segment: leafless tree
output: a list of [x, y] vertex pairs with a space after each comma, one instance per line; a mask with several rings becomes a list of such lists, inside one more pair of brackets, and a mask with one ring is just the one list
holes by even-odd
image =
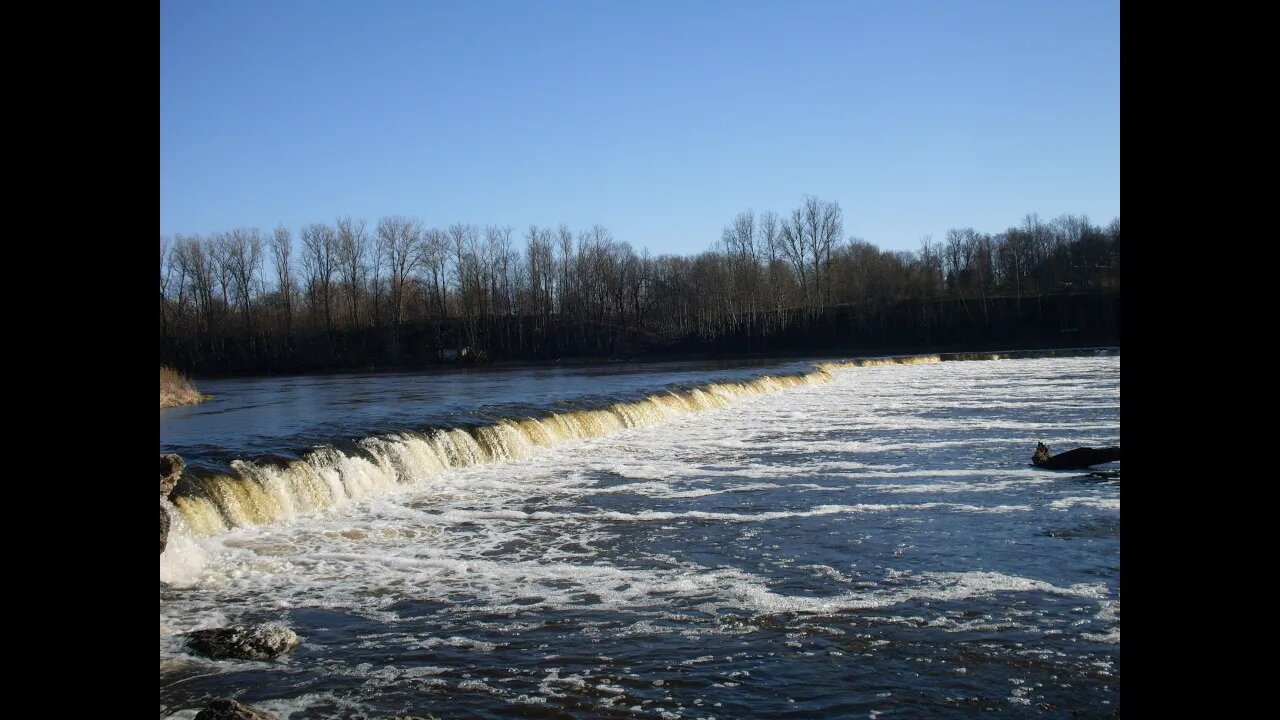
[[244, 328], [247, 333], [252, 333], [251, 302], [255, 294], [262, 261], [262, 242], [260, 232], [257, 228], [238, 228], [223, 236], [220, 255], [237, 303], [240, 307]]
[[286, 336], [292, 334], [293, 312], [295, 289], [295, 283], [292, 272], [292, 238], [289, 230], [281, 224], [274, 229], [270, 245], [276, 273], [277, 290], [280, 296], [284, 315], [285, 332]]
[[[1107, 306], [1092, 295], [1073, 306], [1045, 304], [1047, 293], [1115, 292], [1119, 286], [1119, 219], [1104, 227], [1093, 226], [1085, 216], [1062, 215], [1045, 224], [1033, 213], [994, 237], [967, 227], [948, 230], [943, 243], [924, 238], [917, 252], [882, 250], [856, 237], [845, 238], [841, 206], [808, 195], [788, 214], [741, 212], [724, 226], [716, 247], [695, 256], [649, 256], [597, 224], [575, 234], [567, 227], [527, 226], [522, 253], [513, 246], [510, 226], [460, 224], [426, 230], [420, 220], [401, 216], [383, 217], [369, 236], [363, 222], [346, 218], [304, 227], [296, 250], [289, 230], [282, 226], [265, 238], [251, 227], [205, 237], [176, 235], [161, 240], [159, 274], [162, 357], [176, 357], [189, 366], [287, 368], [301, 355], [307, 368], [400, 362], [402, 341], [412, 339], [415, 349], [466, 346], [503, 356], [620, 355], [645, 347], [747, 351], [801, 347], [858, 333], [859, 342], [910, 342], [911, 333], [948, 332], [954, 338], [968, 327], [1015, 327], [1029, 311], [1043, 328], [1046, 315], [1057, 312], [1065, 326], [1091, 307]], [[274, 260], [274, 288], [263, 286], [263, 243]], [[388, 335], [362, 329], [386, 322], [393, 328]]]
[[338, 260], [339, 273], [348, 296], [352, 325], [359, 327], [359, 297], [363, 279], [366, 273], [365, 258], [367, 251], [367, 239], [365, 231], [365, 219], [354, 220], [348, 216], [337, 220]]
[[429, 288], [431, 299], [430, 306], [438, 319], [450, 318], [448, 304], [448, 270], [450, 257], [448, 239], [445, 231], [434, 227], [425, 232], [423, 244], [423, 263], [429, 275]]
[[307, 288], [310, 296], [313, 315], [317, 314], [317, 307], [323, 315], [325, 332], [331, 336], [333, 331], [332, 308], [333, 284], [339, 260], [338, 238], [335, 229], [322, 223], [315, 223], [306, 227], [302, 233], [303, 250], [302, 263], [307, 280]]
[[390, 285], [389, 301], [393, 328], [398, 328], [403, 323], [407, 285], [423, 261], [422, 222], [416, 218], [395, 215], [384, 217], [379, 221], [376, 232], [378, 241], [387, 260]]

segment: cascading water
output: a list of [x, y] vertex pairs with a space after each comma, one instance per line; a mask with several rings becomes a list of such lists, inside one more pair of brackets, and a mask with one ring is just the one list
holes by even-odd
[[[856, 365], [828, 364], [803, 375], [764, 376], [745, 382], [718, 382], [685, 390], [654, 393], [639, 401], [614, 403], [604, 408], [554, 412], [541, 417], [502, 419], [492, 424], [467, 428], [439, 428], [360, 440], [358, 453], [346, 453], [334, 447], [319, 447], [286, 464], [237, 460], [230, 463], [235, 475], [214, 474], [183, 478], [171, 499], [192, 533], [203, 534], [223, 533], [230, 528], [291, 520], [318, 511], [394, 491], [401, 485], [428, 482], [449, 469], [526, 459], [541, 449], [567, 442], [606, 436], [626, 429], [651, 425], [681, 415], [726, 407], [734, 398], [770, 393], [793, 387], [830, 382], [829, 369]], [[913, 357], [886, 361], [906, 364], [931, 361]]]
[[[654, 393], [639, 401], [614, 403], [605, 408], [555, 412], [539, 417], [502, 419], [493, 424], [466, 428], [441, 428], [361, 439], [358, 453], [346, 453], [332, 446], [320, 447], [306, 452], [302, 458], [284, 464], [237, 459], [230, 463], [235, 475], [215, 474], [185, 478], [175, 490], [171, 501], [185, 522], [174, 534], [210, 535], [238, 527], [293, 520], [306, 515], [395, 491], [399, 486], [428, 482], [449, 469], [527, 459], [540, 449], [577, 440], [601, 437], [627, 429], [647, 426], [685, 414], [725, 407], [736, 398], [772, 393], [799, 386], [829, 383], [833, 371], [854, 368], [938, 363], [947, 360], [997, 360], [1003, 356], [994, 352], [869, 358], [820, 363], [810, 373], [766, 376], [739, 382], [714, 382], [685, 390]], [[162, 558], [162, 581], [166, 564]]]
[[[440, 717], [860, 717], [897, 714], [962, 717], [979, 710], [1028, 717], [1067, 708], [1105, 717], [1119, 702], [1119, 482], [1030, 466], [1035, 440], [1059, 447], [1116, 444], [1119, 431], [1118, 353], [1068, 353], [966, 353], [750, 368], [695, 365], [542, 369], [443, 374], [226, 381], [220, 401], [162, 414], [162, 441], [191, 463], [172, 500], [169, 546], [161, 556], [161, 718], [188, 720], [212, 697], [235, 697], [291, 720], [431, 714]], [[182, 634], [202, 628], [266, 622], [284, 624], [304, 639], [293, 656], [270, 663], [207, 660], [185, 646]]]

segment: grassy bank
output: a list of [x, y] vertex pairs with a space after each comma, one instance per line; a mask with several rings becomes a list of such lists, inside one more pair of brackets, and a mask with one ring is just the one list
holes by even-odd
[[161, 409], [198, 403], [211, 398], [209, 395], [200, 393], [185, 375], [169, 366], [160, 365], [160, 405]]

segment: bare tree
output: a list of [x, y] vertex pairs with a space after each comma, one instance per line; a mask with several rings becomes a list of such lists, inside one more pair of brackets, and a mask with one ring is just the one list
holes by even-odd
[[389, 302], [393, 327], [397, 329], [403, 323], [407, 284], [423, 261], [422, 234], [422, 222], [416, 218], [401, 216], [387, 216], [379, 221], [376, 232], [383, 253], [387, 258], [390, 286]]
[[431, 297], [429, 305], [433, 308], [435, 317], [441, 320], [448, 318], [448, 283], [449, 247], [446, 232], [435, 227], [426, 231], [423, 242], [423, 264], [431, 276], [428, 284]]
[[447, 231], [457, 290], [458, 305], [464, 325], [465, 342], [468, 347], [477, 345], [479, 329], [478, 325], [482, 310], [485, 282], [478, 230], [471, 224], [455, 223], [449, 227]]
[[230, 256], [231, 250], [230, 233], [216, 233], [208, 242], [207, 253], [212, 265], [216, 282], [219, 289], [221, 301], [218, 305], [221, 325], [224, 330], [228, 325], [228, 316], [232, 303], [231, 299], [234, 292], [233, 287], [234, 283]]
[[167, 337], [169, 333], [168, 291], [174, 271], [174, 263], [170, 261], [171, 256], [172, 242], [169, 237], [161, 236], [159, 246], [159, 280], [160, 328], [161, 337]]
[[931, 235], [926, 235], [921, 238], [918, 258], [922, 271], [922, 283], [921, 287], [924, 299], [931, 300], [937, 296], [942, 280], [942, 252], [938, 244], [934, 242]]
[[572, 317], [572, 310], [577, 294], [574, 269], [575, 263], [573, 241], [573, 234], [566, 224], [561, 224], [558, 229], [557, 234], [561, 266], [559, 287], [560, 291], [559, 312], [566, 317]]
[[[175, 239], [174, 251], [182, 276], [191, 280], [191, 301], [196, 313], [200, 318], [199, 329], [208, 340], [213, 333], [215, 308], [214, 297], [215, 273], [213, 261], [207, 250], [211, 243], [201, 239], [198, 235], [185, 237], [178, 235]], [[185, 298], [185, 294], [179, 293], [179, 313], [181, 317]]]
[[244, 329], [248, 333], [252, 333], [251, 301], [254, 295], [262, 260], [262, 240], [258, 228], [239, 228], [222, 237], [221, 257], [238, 305], [240, 306]]
[[295, 287], [291, 264], [292, 252], [292, 238], [289, 230], [281, 224], [274, 229], [271, 240], [271, 249], [276, 272], [277, 290], [281, 299], [284, 315], [285, 332], [286, 336], [292, 334], [293, 310]]
[[760, 214], [757, 236], [758, 243], [757, 256], [761, 258], [765, 264], [765, 271], [769, 279], [769, 304], [775, 311], [780, 312], [782, 307], [782, 288], [784, 284], [783, 276], [782, 256], [780, 244], [781, 240], [778, 215], [771, 210]]
[[795, 208], [790, 217], [782, 222], [779, 238], [779, 247], [781, 254], [791, 266], [798, 280], [800, 291], [807, 303], [811, 305], [813, 300], [812, 285], [812, 277], [807, 259], [809, 255], [809, 241], [804, 220], [803, 208]]
[[750, 325], [754, 323], [760, 295], [760, 244], [756, 239], [757, 231], [755, 217], [753, 211], [745, 211], [737, 215], [732, 223], [724, 228], [722, 234], [722, 244], [728, 260], [728, 268], [733, 280], [728, 284], [727, 310], [730, 316], [730, 322], [735, 325], [744, 320]]
[[754, 212], [748, 210], [738, 214], [731, 224], [725, 226], [722, 232], [722, 244], [726, 253], [730, 256], [741, 260], [754, 262], [757, 258], [756, 227]]
[[509, 315], [513, 312], [512, 279], [512, 246], [511, 235], [514, 229], [510, 226], [501, 226], [491, 225], [485, 227], [485, 254], [489, 261], [489, 292], [492, 304], [498, 314]]
[[349, 217], [337, 219], [338, 256], [339, 272], [347, 292], [353, 326], [359, 327], [359, 297], [362, 280], [366, 273], [365, 260], [367, 241], [365, 230], [365, 219], [353, 220]]
[[378, 239], [375, 231], [375, 235], [367, 244], [370, 263], [367, 268], [367, 274], [369, 281], [369, 295], [371, 295], [371, 324], [377, 326], [382, 323], [380, 308], [381, 295], [383, 287], [383, 274], [388, 261], [385, 244]]
[[554, 262], [553, 237], [550, 229], [542, 230], [536, 225], [530, 225], [526, 233], [526, 251], [527, 277], [529, 286], [530, 313], [541, 319], [543, 328], [549, 326], [553, 305], [553, 293], [555, 273]]
[[812, 196], [805, 196], [803, 210], [804, 220], [809, 241], [809, 248], [814, 271], [813, 276], [817, 299], [824, 305], [830, 302], [828, 283], [826, 281], [827, 269], [830, 263], [832, 248], [843, 237], [843, 218], [839, 203], [822, 201]]
[[[717, 246], [699, 255], [649, 257], [597, 224], [575, 234], [566, 227], [528, 226], [523, 253], [512, 247], [512, 227], [460, 225], [425, 230], [419, 220], [398, 216], [382, 217], [373, 233], [351, 218], [306, 226], [295, 254], [289, 230], [281, 226], [265, 237], [251, 227], [205, 237], [177, 235], [161, 239], [159, 273], [161, 354], [191, 368], [314, 367], [318, 364], [400, 363], [406, 324], [430, 322], [434, 340], [414, 336], [435, 349], [456, 342], [504, 356], [594, 355], [702, 343], [712, 351], [757, 351], [776, 341], [786, 348], [818, 347], [835, 342], [909, 343], [938, 327], [951, 334], [982, 326], [995, 339], [1003, 329], [1022, 327], [1023, 300], [1032, 299], [1038, 323], [1055, 310], [1066, 323], [1115, 329], [1114, 320], [1085, 320], [1109, 307], [1106, 296], [1048, 298], [1065, 290], [1113, 291], [1119, 287], [1119, 217], [1106, 227], [1094, 227], [1085, 216], [1062, 215], [1047, 224], [1031, 213], [996, 237], [966, 228], [949, 229], [942, 243], [925, 236], [916, 252], [882, 250], [856, 236], [845, 239], [841, 206], [809, 196], [789, 214], [741, 212], [723, 227]], [[263, 243], [270, 247], [276, 292], [268, 292], [262, 279]], [[394, 325], [388, 344], [358, 328], [383, 322]], [[325, 333], [329, 354], [317, 341]]]
[[318, 312], [318, 307], [323, 314], [325, 331], [331, 336], [333, 331], [332, 312], [333, 283], [338, 263], [338, 244], [337, 233], [333, 228], [322, 223], [315, 223], [306, 227], [302, 232], [303, 250], [302, 264], [307, 276], [313, 318]]

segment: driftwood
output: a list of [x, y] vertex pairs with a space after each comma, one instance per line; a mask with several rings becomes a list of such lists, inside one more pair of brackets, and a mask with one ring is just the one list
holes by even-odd
[[1065, 469], [1084, 469], [1095, 465], [1109, 462], [1120, 461], [1121, 457], [1119, 446], [1100, 448], [1081, 447], [1066, 452], [1051, 456], [1049, 449], [1044, 443], [1038, 443], [1036, 451], [1032, 459], [1033, 464], [1039, 467], [1058, 470]]

